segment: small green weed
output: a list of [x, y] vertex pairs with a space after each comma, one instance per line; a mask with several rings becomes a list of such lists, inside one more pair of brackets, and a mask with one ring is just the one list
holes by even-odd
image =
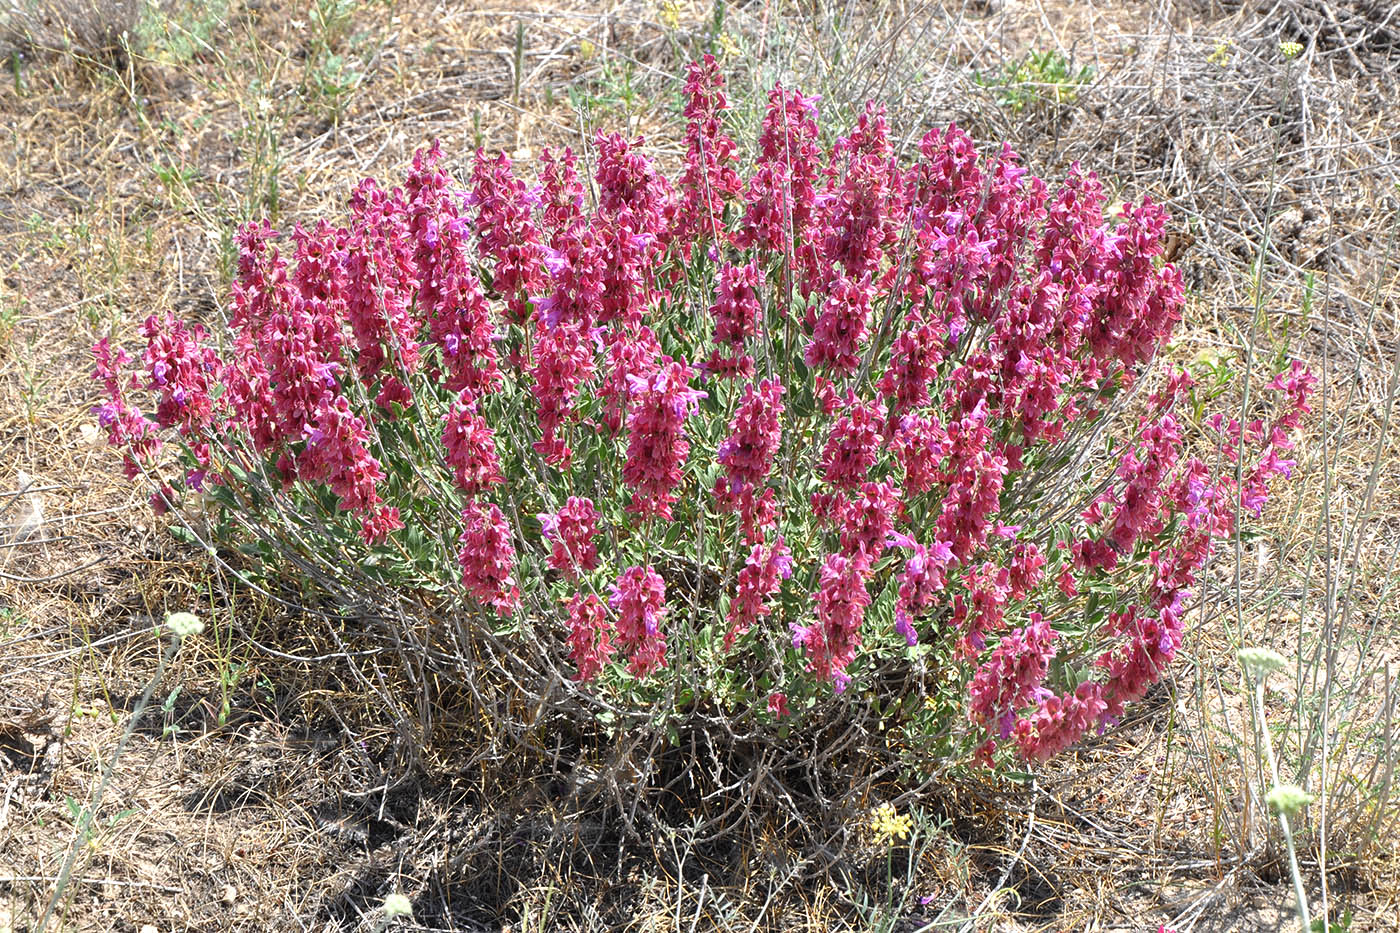
[[1068, 57], [1056, 50], [1036, 51], [1032, 50], [1021, 60], [1008, 64], [998, 73], [985, 75], [979, 72], [974, 73], [975, 84], [995, 91], [997, 104], [1017, 115], [1028, 109], [1071, 106], [1077, 99], [1080, 90], [1093, 80], [1094, 69], [1086, 64], [1076, 68]]
[[140, 811], [132, 808], [123, 809], [107, 817], [100, 830], [94, 828], [95, 814], [90, 812], [90, 808], [82, 806], [70, 796], [65, 796], [65, 802], [73, 823], [79, 830], [78, 834], [82, 845], [93, 850], [100, 848], [100, 834], [112, 830], [121, 822]]
[[227, 22], [229, 7], [227, 0], [207, 0], [209, 2], [145, 3], [138, 26], [136, 45], [143, 50], [145, 55], [158, 63], [174, 65], [183, 65], [211, 52]]
[[587, 129], [602, 123], [631, 122], [642, 110], [646, 97], [639, 85], [634, 62], [605, 56], [600, 60], [598, 73], [582, 87], [571, 86], [568, 91], [570, 102]]
[[357, 0], [316, 0], [308, 11], [311, 36], [301, 98], [322, 118], [337, 126], [343, 116], [353, 93], [359, 88], [366, 78], [365, 68], [370, 56], [356, 53], [357, 47], [365, 45], [365, 36], [352, 33], [354, 18], [359, 6]]

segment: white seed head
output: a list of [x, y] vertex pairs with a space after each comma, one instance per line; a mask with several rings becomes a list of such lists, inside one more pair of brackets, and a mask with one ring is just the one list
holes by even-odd
[[385, 897], [382, 908], [386, 918], [392, 918], [412, 915], [411, 903], [407, 897], [400, 893], [392, 893]]
[[1270, 809], [1275, 812], [1288, 816], [1292, 816], [1312, 802], [1314, 797], [1297, 785], [1287, 784], [1280, 784], [1272, 788], [1266, 795], [1265, 799]]
[[1270, 648], [1256, 646], [1239, 649], [1238, 656], [1239, 662], [1246, 672], [1252, 676], [1261, 679], [1271, 673], [1284, 670], [1287, 666], [1287, 661], [1282, 655]]
[[166, 627], [175, 638], [182, 640], [190, 636], [201, 634], [204, 630], [204, 624], [197, 615], [189, 612], [175, 612], [168, 614], [166, 621]]

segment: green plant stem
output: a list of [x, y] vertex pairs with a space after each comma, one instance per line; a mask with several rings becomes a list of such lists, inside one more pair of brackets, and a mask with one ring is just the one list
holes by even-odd
[[156, 688], [163, 678], [166, 668], [179, 649], [180, 639], [173, 637], [163, 651], [157, 668], [134, 709], [126, 727], [111, 757], [106, 765], [100, 782], [89, 805], [81, 813], [74, 839], [56, 880], [56, 887], [36, 929], [40, 933], [46, 929], [48, 922], [59, 902], [70, 878], [77, 856], [107, 789], [118, 762]]
[[[1278, 816], [1284, 837], [1295, 894], [1303, 933], [1311, 933], [1311, 919], [1306, 895], [1303, 885], [1290, 824], [1286, 814], [1280, 812]], [[1258, 727], [1263, 740], [1262, 744], [1274, 786], [1279, 785], [1279, 773], [1270, 735], [1265, 717], [1263, 679], [1259, 678], [1255, 686], [1254, 697], [1258, 715]]]

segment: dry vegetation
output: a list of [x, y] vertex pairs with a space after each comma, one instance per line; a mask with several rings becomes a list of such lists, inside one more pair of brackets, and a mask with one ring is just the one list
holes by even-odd
[[103, 447], [92, 414], [87, 348], [101, 335], [129, 336], [151, 310], [214, 319], [225, 301], [233, 224], [269, 212], [285, 223], [313, 219], [366, 173], [394, 179], [415, 148], [437, 136], [459, 167], [474, 147], [505, 148], [523, 162], [545, 145], [584, 145], [594, 124], [643, 131], [665, 159], [677, 154], [676, 77], [689, 56], [710, 47], [722, 54], [742, 125], [756, 126], [758, 90], [781, 76], [822, 94], [828, 114], [878, 96], [904, 139], [954, 118], [981, 140], [1007, 139], [1046, 176], [1078, 159], [1129, 197], [1165, 199], [1180, 225], [1175, 250], [1194, 293], [1174, 356], [1217, 373], [1226, 407], [1286, 348], [1325, 377], [1301, 477], [1270, 510], [1268, 532], [1223, 556], [1177, 673], [1123, 724], [1024, 784], [953, 786], [919, 803], [931, 827], [893, 869], [915, 880], [899, 929], [974, 929], [1296, 929], [1278, 841], [1260, 821], [1247, 700], [1232, 656], [1239, 645], [1267, 643], [1306, 662], [1268, 695], [1277, 741], [1293, 767], [1307, 745], [1331, 795], [1302, 827], [1304, 874], [1351, 930], [1392, 930], [1400, 923], [1400, 862], [1386, 841], [1397, 827], [1392, 781], [1400, 613], [1389, 590], [1400, 540], [1400, 455], [1392, 422], [1400, 347], [1399, 187], [1400, 13], [1378, 0], [1120, 2], [806, 3], [686, 3], [448, 5], [246, 0], [218, 3], [20, 2], [0, 14], [0, 491], [0, 907], [0, 933], [34, 930], [82, 812], [161, 656], [151, 628], [168, 610], [195, 609], [212, 625], [179, 654], [122, 754], [67, 893], [62, 930], [373, 930], [384, 894], [409, 893], [420, 929], [868, 929], [863, 900], [886, 897], [886, 860], [872, 847], [832, 863], [777, 836], [703, 843], [688, 838], [683, 811], [637, 835], [618, 819], [601, 778], [558, 772], [463, 723], [440, 723], [427, 753], [410, 726], [415, 711], [388, 708], [359, 682], [381, 666], [264, 600], [169, 534]]

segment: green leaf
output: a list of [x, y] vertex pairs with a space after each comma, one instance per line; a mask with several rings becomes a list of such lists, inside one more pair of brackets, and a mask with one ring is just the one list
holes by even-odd
[[180, 524], [172, 524], [169, 528], [171, 536], [176, 540], [189, 545], [200, 545], [199, 538], [187, 526]]

